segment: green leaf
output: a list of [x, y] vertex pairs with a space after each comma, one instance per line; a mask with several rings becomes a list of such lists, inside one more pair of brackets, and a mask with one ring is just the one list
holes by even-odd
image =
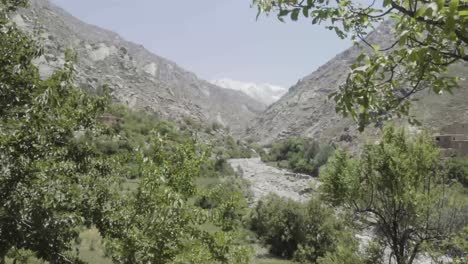
[[445, 4], [445, 0], [437, 0], [437, 5], [439, 10], [445, 9], [444, 8]]
[[421, 7], [423, 8], [418, 9], [415, 15], [417, 17], [422, 17], [426, 14], [427, 8]]
[[304, 17], [308, 17], [309, 15], [309, 8], [305, 7], [307, 8], [304, 8], [302, 9]]
[[297, 21], [299, 16], [300, 10], [301, 9], [298, 8], [294, 9], [291, 13], [291, 18], [293, 21]]
[[286, 9], [282, 9], [278, 14], [279, 17], [282, 17], [288, 15], [290, 11]]
[[451, 0], [450, 3], [449, 8], [450, 6], [450, 13], [454, 14], [458, 9], [459, 5], [459, 0]]

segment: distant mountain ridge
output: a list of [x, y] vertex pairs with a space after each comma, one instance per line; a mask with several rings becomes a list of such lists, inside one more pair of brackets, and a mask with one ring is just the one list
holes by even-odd
[[[268, 143], [274, 140], [289, 137], [310, 137], [324, 141], [343, 142], [350, 142], [360, 136], [356, 129], [354, 121], [336, 114], [334, 101], [327, 98], [330, 93], [338, 90], [340, 85], [345, 81], [350, 67], [363, 51], [371, 51], [364, 46], [355, 45], [344, 51], [309, 75], [303, 78], [295, 85], [278, 101], [270, 106], [252, 122], [246, 135], [263, 143]], [[466, 78], [461, 83], [462, 89], [455, 90], [453, 95], [439, 95], [423, 93], [419, 96], [420, 100], [414, 103], [413, 112], [425, 127], [436, 130], [451, 123], [468, 121], [468, 80], [468, 64], [461, 64], [452, 66], [450, 73]], [[368, 35], [368, 41], [384, 47], [392, 42], [392, 24], [386, 21], [373, 32]]]
[[243, 92], [251, 97], [256, 100], [268, 105], [273, 103], [280, 99], [287, 91], [287, 88], [276, 85], [265, 83], [260, 84], [251, 82], [243, 82], [226, 78], [222, 79], [214, 80], [210, 82], [223, 88], [235, 90]]
[[257, 114], [265, 109], [265, 105], [253, 99], [241, 92], [221, 88], [206, 81], [198, 79], [194, 74], [183, 69], [173, 62], [151, 53], [142, 46], [125, 40], [116, 33], [82, 22], [48, 0], [31, 0], [29, 9], [22, 10], [12, 18], [19, 26], [34, 35], [44, 46], [45, 54], [36, 61], [42, 76], [46, 77], [63, 64], [64, 60], [64, 51], [68, 48], [72, 48], [78, 53], [77, 74], [77, 84], [91, 91], [96, 91], [103, 84], [109, 84], [115, 99], [134, 108], [140, 108], [156, 113], [166, 119], [176, 120], [188, 117], [207, 122], [217, 122], [230, 127], [234, 133], [240, 133], [244, 131], [247, 123]]

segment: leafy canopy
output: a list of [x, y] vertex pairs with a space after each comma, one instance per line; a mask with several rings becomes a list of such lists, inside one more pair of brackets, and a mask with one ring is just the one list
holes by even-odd
[[[115, 263], [248, 263], [250, 256], [250, 250], [248, 246], [235, 245], [234, 241], [237, 237], [238, 222], [235, 215], [243, 206], [242, 201], [243, 197], [231, 195], [219, 203], [218, 207], [211, 209], [205, 209], [196, 205], [192, 198], [197, 197], [201, 192], [194, 183], [195, 179], [200, 176], [202, 164], [206, 162], [207, 152], [192, 142], [179, 145], [154, 137], [149, 146], [150, 151], [138, 154], [138, 159], [141, 165], [138, 189], [134, 192], [116, 198], [114, 207], [120, 209], [113, 211], [109, 211], [105, 216], [106, 227], [102, 231], [108, 251]], [[203, 230], [202, 226], [209, 223], [217, 227], [213, 233]]]
[[330, 145], [320, 144], [315, 140], [303, 138], [288, 138], [290, 139], [281, 140], [273, 144], [270, 151], [267, 153], [260, 151], [262, 161], [266, 162], [270, 162], [272, 161], [277, 162], [278, 166], [284, 166], [295, 172], [304, 173], [315, 176], [318, 175], [319, 168], [326, 163], [329, 157], [333, 152], [334, 148]]
[[342, 151], [337, 151], [336, 155], [328, 164], [322, 176], [323, 183], [322, 188], [323, 198], [334, 205], [339, 205], [351, 210], [362, 217], [363, 222], [376, 227], [381, 236], [380, 244], [391, 251], [390, 257], [398, 264], [412, 264], [427, 245], [437, 245], [446, 239], [451, 237], [467, 224], [467, 215], [468, 204], [466, 199], [452, 193], [446, 184], [446, 171], [438, 149], [434, 144], [431, 137], [425, 133], [412, 138], [402, 129], [387, 127], [380, 143], [366, 146], [359, 158], [352, 158], [346, 153]]
[[317, 263], [318, 259], [328, 254], [337, 250], [341, 241], [346, 241], [352, 250], [357, 251], [357, 245], [354, 240], [349, 229], [344, 224], [344, 222], [338, 219], [331, 208], [325, 206], [323, 202], [315, 198], [305, 203], [298, 202], [272, 194], [269, 194], [259, 201], [252, 213], [251, 220], [251, 227], [263, 242], [270, 246], [270, 252], [275, 255], [286, 258], [290, 258], [300, 263]]
[[42, 52], [30, 38], [9, 22], [8, 14], [20, 4], [25, 5], [24, 1], [2, 1], [0, 5], [0, 241], [0, 263], [4, 262], [7, 252], [27, 249], [36, 253], [37, 257], [55, 263], [71, 262], [74, 258], [68, 254], [71, 248], [70, 242], [78, 236], [80, 226], [94, 224], [99, 225], [103, 208], [109, 197], [111, 162], [104, 157], [97, 155], [89, 145], [80, 143], [78, 139], [81, 133], [99, 134], [100, 130], [95, 123], [96, 116], [106, 109], [108, 98], [90, 96], [73, 86], [73, 63], [76, 57], [70, 51], [66, 55], [67, 61], [62, 70], [58, 70], [53, 76], [46, 80], [41, 79], [32, 60]]
[[[281, 21], [288, 17], [295, 21], [303, 17], [311, 20], [313, 24], [325, 24], [327, 28], [334, 31], [341, 38], [349, 37], [369, 47], [352, 66], [345, 83], [341, 85], [339, 91], [330, 95], [337, 102], [336, 111], [349, 116], [357, 120], [361, 131], [368, 123], [396, 116], [408, 116], [409, 120], [417, 122], [409, 113], [411, 101], [416, 93], [428, 89], [437, 94], [451, 91], [458, 86], [458, 76], [446, 76], [447, 68], [454, 63], [468, 61], [468, 0], [388, 0], [378, 1], [334, 0], [253, 0], [253, 4], [258, 8], [259, 14], [275, 12]], [[383, 46], [368, 42], [366, 35], [385, 19], [393, 29], [393, 40]]]

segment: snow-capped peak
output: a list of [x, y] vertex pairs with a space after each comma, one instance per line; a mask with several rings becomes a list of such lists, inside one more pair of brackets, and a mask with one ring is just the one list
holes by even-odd
[[210, 82], [223, 88], [236, 90], [241, 91], [253, 98], [268, 105], [273, 103], [279, 99], [283, 95], [289, 90], [283, 87], [266, 83], [260, 84], [249, 82], [243, 82], [225, 78], [225, 79], [214, 80]]

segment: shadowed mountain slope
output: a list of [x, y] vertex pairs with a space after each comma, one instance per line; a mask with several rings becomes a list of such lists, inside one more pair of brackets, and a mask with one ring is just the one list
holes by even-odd
[[[359, 135], [353, 121], [336, 114], [334, 101], [327, 98], [330, 93], [338, 90], [339, 86], [345, 81], [350, 67], [365, 48], [355, 45], [341, 53], [311, 74], [305, 77], [289, 89], [288, 93], [271, 106], [254, 120], [248, 130], [247, 136], [258, 140], [262, 143], [267, 143], [276, 139], [299, 136], [304, 137], [310, 137], [323, 140], [331, 140], [335, 142], [350, 142]], [[429, 94], [425, 91], [419, 95], [420, 101], [415, 102], [413, 112], [426, 127], [436, 130], [452, 122], [468, 120], [468, 82], [464, 79], [461, 83], [462, 89], [454, 91], [454, 95], [441, 95]], [[385, 22], [368, 36], [368, 41], [384, 47], [388, 46], [392, 41], [391, 23]], [[452, 67], [449, 73], [468, 78], [468, 64], [461, 64]], [[368, 129], [372, 133], [374, 129]]]

